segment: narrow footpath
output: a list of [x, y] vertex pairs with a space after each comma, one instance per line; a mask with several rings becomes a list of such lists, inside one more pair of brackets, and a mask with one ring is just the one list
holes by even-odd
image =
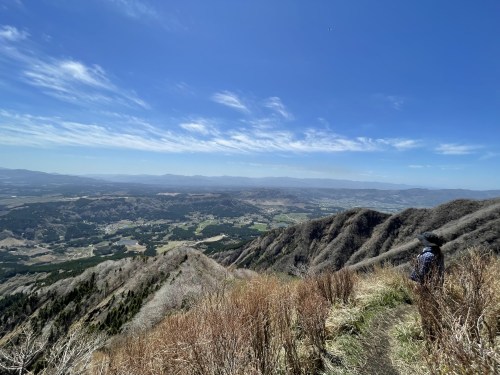
[[403, 321], [405, 316], [411, 310], [411, 306], [407, 305], [401, 305], [376, 316], [370, 325], [369, 333], [364, 338], [362, 346], [366, 355], [366, 361], [360, 370], [360, 374], [373, 375], [399, 375], [399, 371], [393, 367], [390, 355], [390, 342], [388, 332], [396, 325]]

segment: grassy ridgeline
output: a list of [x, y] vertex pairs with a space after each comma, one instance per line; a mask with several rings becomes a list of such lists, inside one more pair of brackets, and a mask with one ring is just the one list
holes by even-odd
[[[442, 340], [430, 343], [424, 333], [417, 307], [421, 301], [418, 288], [394, 268], [380, 268], [369, 274], [358, 275], [346, 270], [329, 275], [325, 274], [298, 280], [284, 280], [274, 276], [260, 276], [248, 281], [222, 287], [218, 292], [209, 295], [190, 310], [169, 316], [152, 331], [122, 338], [114, 343], [108, 351], [96, 353], [94, 364], [99, 367], [100, 374], [199, 374], [203, 373], [246, 374], [349, 374], [382, 370], [389, 374], [457, 373], [461, 374], [478, 373], [493, 374], [499, 359], [496, 319], [499, 310], [498, 283], [496, 276], [500, 270], [500, 261], [494, 256], [481, 254], [475, 249], [453, 267], [447, 277], [441, 301], [446, 312], [441, 326]], [[471, 319], [466, 327], [454, 324], [464, 320]], [[475, 305], [476, 315], [471, 315], [470, 310]], [[479, 295], [484, 303], [477, 307]], [[457, 333], [462, 340], [457, 348]], [[470, 294], [474, 289], [476, 296], [473, 301]], [[447, 315], [453, 310], [453, 320]], [[379, 351], [371, 352], [376, 344]], [[479, 269], [481, 277], [476, 276]]]

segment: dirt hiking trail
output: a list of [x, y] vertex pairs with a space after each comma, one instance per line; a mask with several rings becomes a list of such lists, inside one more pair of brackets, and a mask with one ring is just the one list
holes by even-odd
[[392, 327], [403, 321], [405, 316], [411, 311], [412, 307], [408, 305], [401, 305], [392, 309], [384, 311], [376, 316], [371, 323], [362, 344], [366, 357], [366, 361], [360, 369], [359, 373], [369, 375], [399, 375], [400, 373], [392, 364], [390, 356], [390, 346], [389, 333]]

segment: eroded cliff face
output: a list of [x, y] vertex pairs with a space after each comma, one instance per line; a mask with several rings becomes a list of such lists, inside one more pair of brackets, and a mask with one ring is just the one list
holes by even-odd
[[425, 231], [433, 231], [442, 236], [446, 242], [442, 249], [445, 253], [451, 255], [471, 245], [484, 245], [498, 253], [500, 245], [500, 198], [490, 200], [479, 201], [467, 200], [457, 200], [429, 209], [408, 209], [396, 214], [390, 215], [366, 209], [354, 209], [332, 216], [304, 223], [284, 229], [275, 229], [251, 242], [242, 248], [227, 252], [214, 254], [214, 258], [224, 265], [230, 265], [258, 270], [269, 270], [293, 274], [300, 274], [307, 271], [316, 272], [326, 269], [336, 270], [346, 265], [358, 267], [387, 261], [397, 264], [405, 263], [414, 257], [421, 245], [414, 236]]

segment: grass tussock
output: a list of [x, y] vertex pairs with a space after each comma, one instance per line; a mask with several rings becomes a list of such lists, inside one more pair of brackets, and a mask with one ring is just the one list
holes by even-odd
[[341, 302], [345, 304], [348, 303], [353, 294], [355, 279], [352, 272], [345, 268], [333, 273], [326, 272], [312, 278], [313, 283], [315, 284], [314, 288], [318, 291], [323, 298], [331, 304]]
[[472, 248], [467, 253], [457, 260], [446, 277], [445, 282], [442, 288], [415, 287], [414, 292], [415, 299], [421, 319], [423, 335], [427, 351], [425, 355], [429, 370], [433, 374], [496, 374], [500, 372], [500, 354], [498, 338], [499, 330], [500, 302], [500, 296], [498, 292], [500, 288], [500, 261], [497, 256], [478, 248]]
[[[129, 374], [159, 375], [164, 374], [248, 374], [252, 375], [289, 374], [296, 375], [316, 373], [324, 367], [323, 359], [327, 337], [325, 323], [331, 309], [332, 301], [349, 301], [354, 290], [354, 273], [343, 270], [340, 276], [322, 275], [293, 282], [286, 282], [272, 276], [262, 276], [219, 292], [208, 295], [202, 302], [187, 311], [169, 316], [156, 328], [148, 333], [123, 338], [121, 342], [115, 344], [106, 352], [99, 353], [96, 359], [94, 374], [110, 375]], [[330, 300], [326, 297], [321, 287], [334, 291]], [[339, 281], [340, 285], [325, 285], [327, 279], [333, 284]]]

